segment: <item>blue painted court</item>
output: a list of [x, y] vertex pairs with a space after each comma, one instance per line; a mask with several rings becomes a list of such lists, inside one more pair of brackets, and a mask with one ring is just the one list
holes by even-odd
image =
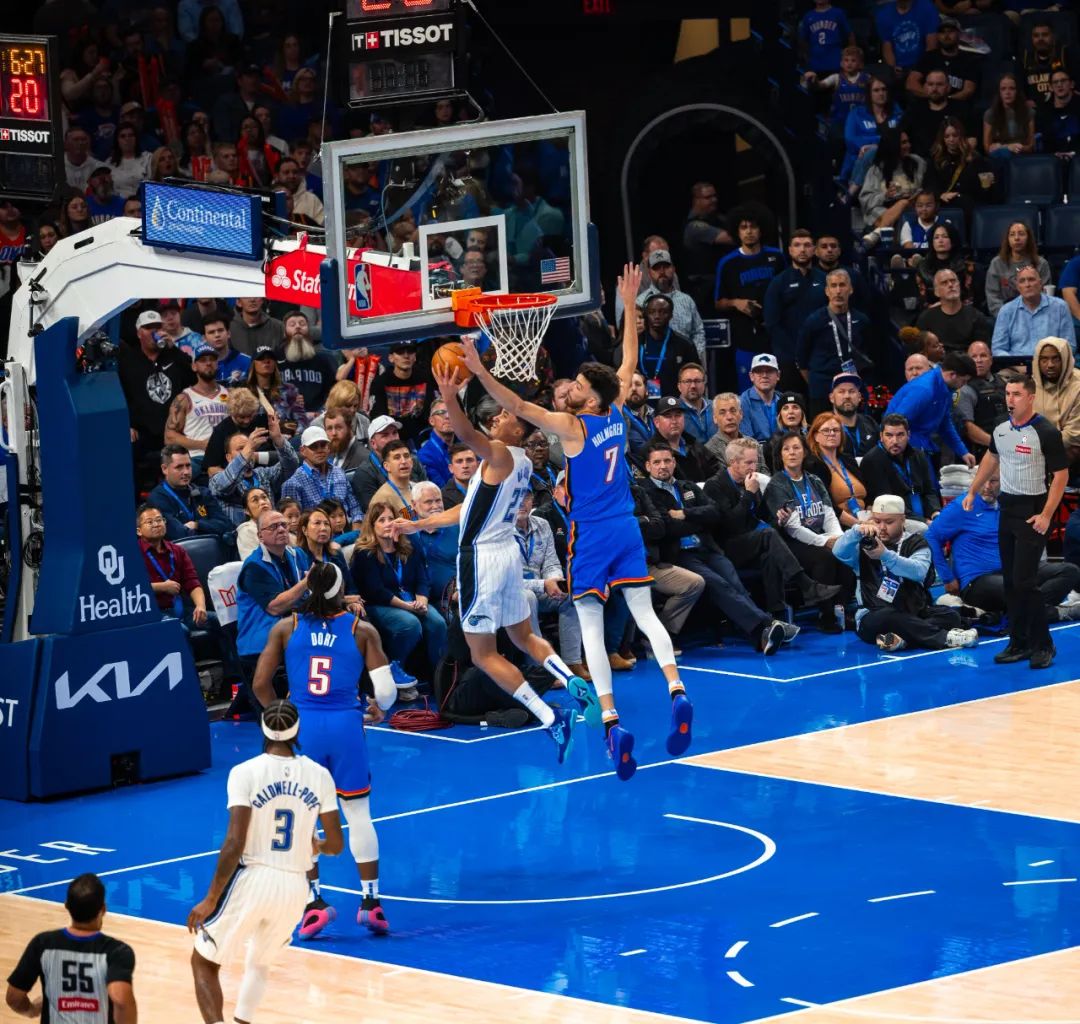
[[[599, 737], [580, 724], [568, 764], [556, 767], [549, 738], [535, 729], [515, 733], [458, 726], [435, 734], [400, 734], [382, 727], [369, 731], [384, 899], [393, 934], [380, 940], [356, 928], [356, 870], [347, 856], [322, 861], [324, 891], [340, 916], [314, 945], [340, 954], [460, 975], [687, 1018], [732, 1024], [1064, 948], [1080, 943], [1080, 824], [707, 768], [670, 760], [663, 749], [669, 700], [658, 669], [646, 662], [615, 680], [623, 722], [636, 733], [640, 773], [627, 785], [614, 779]], [[848, 633], [838, 639], [807, 633], [773, 659], [755, 655], [745, 646], [692, 650], [680, 661], [697, 710], [693, 755], [940, 707], [1070, 680], [1080, 655], [1080, 632], [1066, 625], [1055, 630], [1058, 660], [1048, 672], [992, 665], [997, 641], [962, 651], [882, 657]], [[214, 724], [214, 769], [203, 775], [48, 804], [0, 806], [0, 889], [59, 901], [65, 880], [88, 868], [106, 876], [110, 910], [177, 924], [204, 893], [226, 825], [225, 778], [230, 767], [261, 749], [255, 724]]]

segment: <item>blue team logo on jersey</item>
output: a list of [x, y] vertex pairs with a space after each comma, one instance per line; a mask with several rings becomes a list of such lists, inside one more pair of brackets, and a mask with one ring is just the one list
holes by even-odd
[[490, 621], [489, 616], [478, 614], [468, 616], [468, 625], [476, 627], [480, 622], [485, 620]]

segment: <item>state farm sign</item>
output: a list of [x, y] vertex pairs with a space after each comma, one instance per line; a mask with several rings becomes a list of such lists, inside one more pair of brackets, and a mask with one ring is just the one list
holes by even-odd
[[[356, 306], [355, 286], [356, 270], [361, 263], [360, 256], [362, 249], [349, 256], [346, 274], [348, 285], [348, 310], [351, 315], [365, 317], [384, 316], [421, 309], [420, 284], [420, 273], [372, 264], [365, 264], [371, 282], [368, 308], [361, 309]], [[300, 248], [273, 258], [264, 272], [267, 299], [286, 302], [299, 306], [319, 307], [321, 293], [319, 273], [323, 255], [305, 248]]]

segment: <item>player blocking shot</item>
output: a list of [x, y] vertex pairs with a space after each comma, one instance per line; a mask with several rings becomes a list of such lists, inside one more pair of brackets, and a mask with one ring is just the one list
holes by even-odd
[[[667, 749], [673, 757], [682, 754], [690, 745], [693, 710], [678, 673], [672, 641], [653, 610], [643, 541], [634, 515], [625, 456], [627, 437], [621, 406], [638, 366], [638, 340], [635, 321], [629, 314], [625, 318], [622, 362], [617, 372], [598, 363], [584, 363], [568, 392], [566, 412], [552, 412], [526, 401], [500, 382], [484, 367], [474, 344], [466, 336], [464, 343], [466, 365], [509, 417], [519, 417], [560, 439], [566, 459], [566, 484], [570, 530], [568, 568], [570, 590], [581, 623], [583, 648], [602, 714], [585, 711], [589, 724], [604, 724], [606, 744], [619, 778], [627, 781], [636, 771], [633, 734], [621, 726], [614, 700], [612, 677], [604, 642], [603, 608], [612, 588], [622, 588], [632, 616], [649, 641], [668, 684], [672, 713]], [[634, 310], [641, 274], [637, 266], [628, 263], [617, 284], [626, 310]]]
[[[275, 699], [262, 711], [261, 728], [265, 737], [263, 753], [232, 768], [227, 785], [229, 824], [208, 893], [189, 913], [187, 926], [196, 936], [191, 961], [197, 1002], [204, 1024], [221, 1024], [224, 1019], [224, 1001], [219, 975], [221, 965], [243, 951], [245, 966], [234, 1013], [235, 1024], [250, 1024], [262, 1000], [271, 964], [290, 941], [293, 930], [302, 917], [309, 892], [307, 876], [314, 853], [338, 854], [344, 845], [332, 777], [326, 768], [297, 753], [300, 716], [294, 703]], [[312, 838], [317, 822], [324, 829], [325, 839]]]
[[496, 631], [503, 627], [516, 646], [567, 686], [588, 714], [600, 712], [595, 697], [545, 640], [532, 632], [530, 612], [523, 586], [522, 556], [516, 538], [515, 521], [525, 495], [531, 492], [532, 461], [521, 446], [530, 428], [525, 421], [504, 410], [493, 419], [487, 437], [471, 424], [457, 397], [462, 383], [454, 369], [435, 365], [433, 372], [455, 434], [483, 460], [470, 481], [464, 503], [415, 523], [401, 518], [393, 523], [396, 535], [460, 524], [457, 569], [458, 596], [462, 627], [474, 664], [539, 720], [555, 742], [558, 763], [564, 762], [571, 745], [577, 710], [551, 707], [537, 694], [517, 667], [497, 652]]
[[[364, 726], [365, 720], [380, 721], [396, 699], [397, 689], [376, 629], [344, 608], [344, 581], [340, 571], [332, 562], [315, 563], [308, 577], [309, 596], [294, 615], [274, 625], [255, 670], [253, 694], [263, 705], [274, 698], [272, 679], [284, 656], [290, 699], [304, 715], [307, 756], [331, 772], [349, 830], [349, 847], [360, 874], [362, 898], [356, 921], [376, 934], [385, 934], [390, 929], [379, 898], [379, 846], [370, 811], [371, 778]], [[310, 873], [310, 899], [304, 911], [299, 937], [311, 939], [337, 916], [320, 894], [317, 857]], [[376, 696], [364, 706], [358, 698], [363, 668], [367, 668]]]

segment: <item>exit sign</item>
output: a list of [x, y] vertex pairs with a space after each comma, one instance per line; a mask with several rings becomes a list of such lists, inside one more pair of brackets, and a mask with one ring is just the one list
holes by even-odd
[[585, 15], [609, 15], [613, 14], [613, 0], [582, 0], [582, 13]]

